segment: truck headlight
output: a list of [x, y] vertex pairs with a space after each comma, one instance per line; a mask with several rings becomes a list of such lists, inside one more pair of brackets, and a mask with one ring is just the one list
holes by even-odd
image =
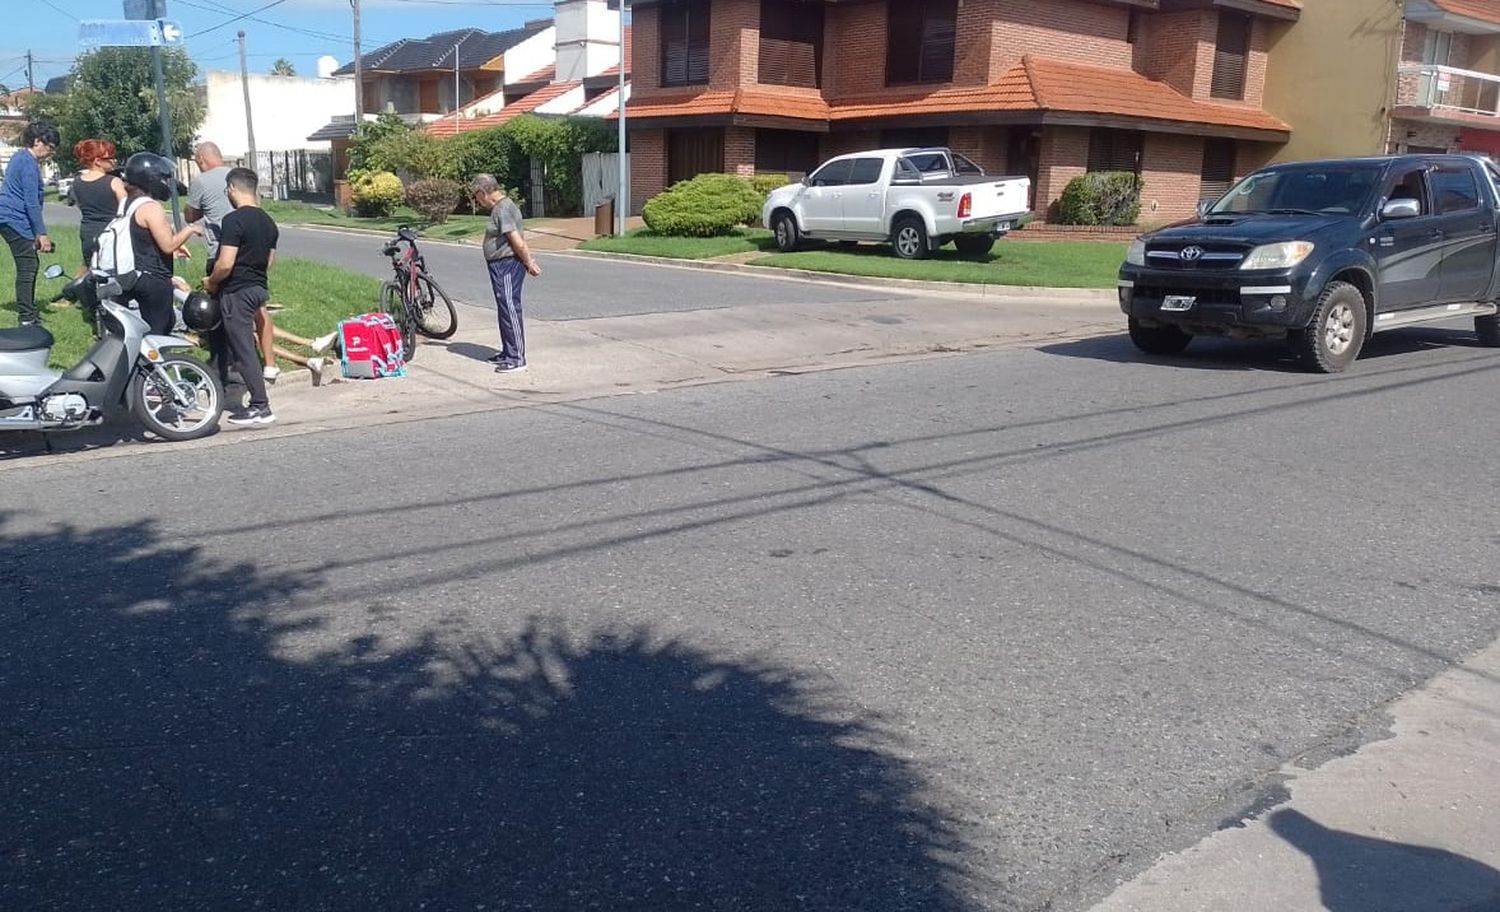
[[1253, 249], [1239, 267], [1244, 270], [1283, 269], [1290, 268], [1298, 264], [1311, 254], [1315, 246], [1311, 241], [1292, 241], [1259, 246]]
[[1144, 241], [1140, 239], [1136, 239], [1131, 242], [1127, 251], [1125, 261], [1128, 265], [1141, 266], [1146, 266], [1146, 245]]

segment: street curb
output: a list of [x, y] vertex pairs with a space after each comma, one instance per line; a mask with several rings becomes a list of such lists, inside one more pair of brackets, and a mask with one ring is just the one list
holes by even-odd
[[569, 251], [547, 251], [548, 255], [562, 255], [709, 271], [732, 272], [765, 277], [791, 278], [815, 283], [953, 294], [957, 293], [987, 297], [1022, 298], [1080, 298], [1103, 301], [1115, 301], [1117, 293], [1116, 289], [1068, 288], [1032, 286], [989, 285], [972, 283], [943, 282], [847, 275], [802, 269], [761, 266], [705, 260], [691, 260], [626, 253], [613, 253], [577, 249]]

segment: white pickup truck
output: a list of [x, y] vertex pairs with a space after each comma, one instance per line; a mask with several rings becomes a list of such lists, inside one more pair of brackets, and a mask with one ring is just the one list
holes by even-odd
[[897, 258], [921, 259], [951, 240], [963, 255], [980, 256], [989, 252], [995, 239], [1029, 219], [1030, 180], [1024, 177], [998, 178], [987, 176], [976, 164], [946, 148], [879, 149], [831, 158], [803, 181], [770, 192], [762, 214], [762, 222], [772, 230], [779, 250], [795, 251], [805, 239], [889, 242]]

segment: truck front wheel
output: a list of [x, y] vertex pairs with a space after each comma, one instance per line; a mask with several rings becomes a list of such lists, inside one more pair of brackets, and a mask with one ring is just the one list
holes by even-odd
[[1367, 325], [1367, 309], [1363, 295], [1357, 287], [1345, 282], [1331, 282], [1319, 298], [1309, 325], [1293, 335], [1294, 344], [1303, 363], [1311, 370], [1322, 373], [1336, 373], [1346, 370], [1357, 358], [1365, 340]]
[[1192, 339], [1192, 335], [1174, 326], [1166, 325], [1149, 326], [1142, 324], [1136, 317], [1130, 317], [1128, 321], [1129, 336], [1134, 345], [1142, 352], [1155, 355], [1170, 355], [1182, 352]]
[[774, 233], [776, 245], [780, 252], [792, 252], [797, 250], [801, 242], [801, 233], [798, 227], [794, 216], [788, 212], [783, 211], [776, 214], [773, 218], [771, 227]]
[[914, 260], [927, 257], [929, 250], [929, 239], [925, 225], [919, 217], [907, 216], [897, 221], [892, 232], [892, 244], [895, 257]]

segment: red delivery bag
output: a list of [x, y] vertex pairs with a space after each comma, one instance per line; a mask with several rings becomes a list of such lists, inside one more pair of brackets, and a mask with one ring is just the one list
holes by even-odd
[[340, 322], [339, 329], [342, 353], [342, 371], [345, 378], [366, 379], [406, 376], [405, 361], [400, 329], [390, 315], [383, 313], [366, 313]]

